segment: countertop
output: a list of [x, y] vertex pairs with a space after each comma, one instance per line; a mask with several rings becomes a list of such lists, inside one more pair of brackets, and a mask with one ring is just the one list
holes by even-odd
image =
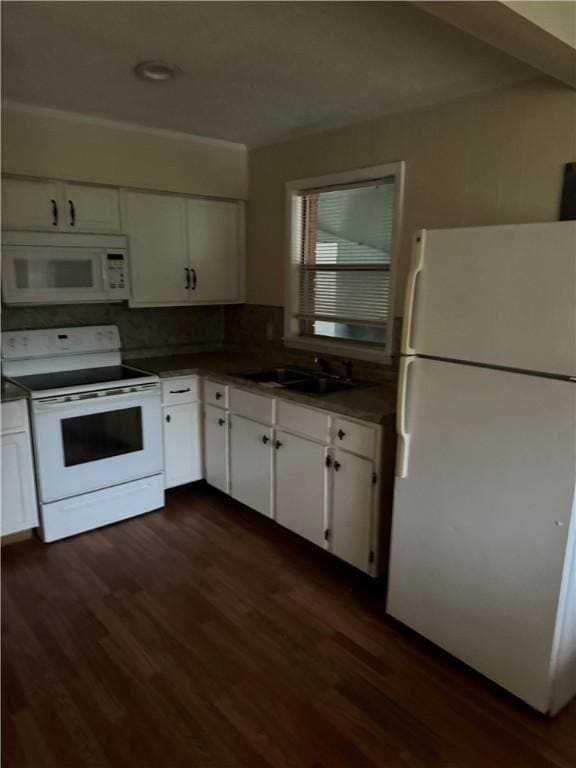
[[2, 378], [0, 390], [0, 401], [4, 402], [28, 398], [28, 392], [17, 385], [10, 382]]
[[126, 364], [157, 374], [162, 378], [166, 378], [187, 375], [200, 375], [209, 377], [214, 380], [238, 385], [245, 389], [309, 405], [374, 423], [382, 423], [396, 412], [396, 383], [372, 383], [350, 390], [321, 396], [293, 391], [243, 379], [238, 374], [245, 372], [260, 371], [283, 366], [286, 362], [278, 359], [268, 360], [256, 359], [243, 355], [219, 351], [187, 355], [145, 358], [127, 360]]

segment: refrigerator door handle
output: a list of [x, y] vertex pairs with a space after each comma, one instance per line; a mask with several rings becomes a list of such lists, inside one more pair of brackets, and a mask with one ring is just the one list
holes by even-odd
[[412, 346], [412, 331], [414, 307], [417, 280], [420, 273], [423, 269], [423, 257], [425, 242], [425, 230], [420, 230], [415, 234], [414, 247], [412, 261], [412, 266], [408, 276], [405, 303], [401, 350], [404, 355], [412, 355], [416, 354], [416, 350]]
[[400, 362], [397, 419], [397, 428], [398, 440], [396, 462], [396, 477], [401, 478], [405, 478], [408, 474], [410, 437], [406, 424], [407, 400], [407, 391], [409, 376], [409, 369], [415, 358], [411, 358], [403, 357]]

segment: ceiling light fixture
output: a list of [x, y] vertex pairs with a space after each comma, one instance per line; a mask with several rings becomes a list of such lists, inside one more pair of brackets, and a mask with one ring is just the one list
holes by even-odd
[[176, 77], [180, 70], [175, 66], [161, 61], [154, 60], [152, 61], [144, 61], [139, 63], [134, 67], [134, 71], [137, 77], [141, 79], [153, 82], [159, 82], [172, 79]]

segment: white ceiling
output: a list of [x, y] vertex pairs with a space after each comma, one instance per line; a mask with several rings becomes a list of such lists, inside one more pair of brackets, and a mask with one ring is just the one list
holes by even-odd
[[[8, 100], [256, 145], [261, 145], [379, 115], [447, 100], [534, 76], [532, 69], [405, 2], [2, 2], [3, 38], [3, 97]], [[148, 83], [137, 80], [132, 73], [134, 63], [149, 59], [165, 59], [182, 68], [181, 77], [168, 83]]]

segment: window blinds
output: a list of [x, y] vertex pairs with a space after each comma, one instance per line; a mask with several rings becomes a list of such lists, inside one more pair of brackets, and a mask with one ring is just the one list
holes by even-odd
[[303, 319], [372, 326], [385, 326], [388, 319], [390, 296], [390, 264], [394, 211], [394, 177], [342, 188], [329, 188], [301, 193], [301, 238], [298, 263], [298, 298], [297, 317]]

